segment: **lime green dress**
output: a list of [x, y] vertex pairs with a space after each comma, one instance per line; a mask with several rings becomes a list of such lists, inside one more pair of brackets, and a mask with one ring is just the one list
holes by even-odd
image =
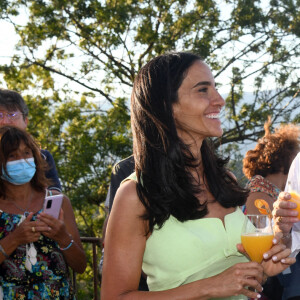
[[[237, 207], [236, 211], [225, 216], [225, 227], [220, 219], [216, 218], [205, 218], [180, 222], [175, 218], [171, 216], [165, 223], [161, 229], [155, 229], [147, 241], [143, 261], [143, 270], [147, 275], [147, 282], [150, 291], [159, 291], [173, 288], [201, 279], [207, 278], [218, 274], [237, 263], [249, 261], [246, 257], [237, 251], [236, 244], [240, 243], [241, 229], [245, 217], [241, 210]], [[228, 299], [248, 299], [241, 294], [240, 296], [225, 298]]]
[[[143, 259], [142, 269], [147, 276], [147, 283], [150, 291], [159, 291], [171, 289], [201, 279], [207, 278], [220, 273], [232, 266], [238, 263], [250, 261], [245, 256], [237, 251], [236, 245], [241, 242], [241, 236], [242, 228], [245, 216], [238, 206], [235, 211], [225, 216], [224, 223], [218, 218], [205, 218], [181, 222], [171, 215], [160, 230], [156, 227], [147, 241]], [[241, 295], [224, 298], [221, 299], [247, 299], [246, 296]], [[127, 179], [136, 180], [135, 174], [131, 174]]]

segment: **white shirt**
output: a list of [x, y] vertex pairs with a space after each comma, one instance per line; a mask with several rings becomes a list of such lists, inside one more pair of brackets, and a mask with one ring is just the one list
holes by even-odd
[[[290, 187], [293, 191], [294, 190], [300, 194], [300, 152], [299, 152], [293, 161], [290, 167], [288, 175], [287, 182], [285, 187], [285, 191], [289, 192], [289, 181], [290, 183]], [[296, 254], [299, 252], [300, 248], [300, 221], [296, 223], [295, 223], [292, 228], [292, 244], [291, 248], [292, 254]]]

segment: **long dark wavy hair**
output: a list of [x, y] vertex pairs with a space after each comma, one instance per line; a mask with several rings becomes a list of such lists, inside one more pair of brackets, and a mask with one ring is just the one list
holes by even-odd
[[32, 151], [36, 167], [36, 171], [33, 177], [30, 182], [34, 189], [41, 192], [45, 190], [48, 185], [50, 184], [49, 180], [45, 176], [45, 171], [49, 169], [47, 162], [43, 159], [41, 155], [39, 146], [31, 135], [24, 130], [11, 126], [5, 126], [0, 128], [0, 197], [6, 198], [5, 180], [1, 178], [2, 172], [2, 166], [6, 173], [6, 164], [8, 160], [9, 154], [17, 150], [22, 142]]
[[[196, 60], [202, 60], [199, 56], [191, 53], [181, 52], [177, 53], [170, 53], [156, 57], [142, 67], [135, 79], [131, 100], [131, 122], [133, 134], [133, 143], [137, 184], [137, 193], [147, 212], [142, 217], [149, 222], [149, 232], [153, 231], [155, 224], [160, 228], [171, 215], [183, 222], [189, 220], [203, 218], [208, 212], [207, 203], [201, 204], [195, 195], [204, 190], [192, 179], [191, 168], [199, 167], [188, 146], [178, 137], [172, 107], [178, 100], [178, 90], [189, 68]], [[204, 139], [201, 148], [202, 162], [208, 189], [222, 206], [226, 208], [239, 206], [244, 204], [248, 195], [248, 191], [241, 188], [225, 167], [229, 159], [223, 159], [217, 156], [209, 139]]]

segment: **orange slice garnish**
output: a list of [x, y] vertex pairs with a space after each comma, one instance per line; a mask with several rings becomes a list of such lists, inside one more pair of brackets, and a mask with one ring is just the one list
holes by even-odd
[[272, 213], [270, 209], [269, 205], [265, 200], [261, 199], [256, 199], [254, 202], [255, 205], [258, 209], [260, 213], [265, 215], [269, 215], [270, 218], [272, 218]]

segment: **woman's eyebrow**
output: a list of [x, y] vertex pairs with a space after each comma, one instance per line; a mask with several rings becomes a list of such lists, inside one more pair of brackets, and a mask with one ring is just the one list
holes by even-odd
[[209, 81], [201, 81], [197, 83], [193, 86], [193, 88], [204, 85], [209, 86], [213, 84]]

